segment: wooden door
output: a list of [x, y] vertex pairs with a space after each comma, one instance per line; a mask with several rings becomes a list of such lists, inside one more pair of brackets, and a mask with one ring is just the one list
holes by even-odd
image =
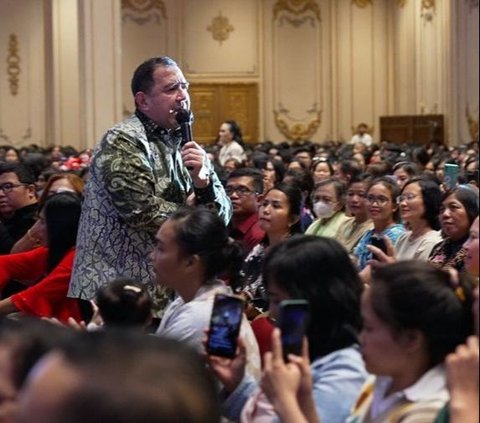
[[254, 143], [258, 142], [258, 87], [257, 83], [237, 83], [227, 84], [205, 83], [192, 83], [189, 90], [192, 104], [192, 110], [194, 115], [193, 134], [194, 139], [203, 144], [211, 144], [215, 143], [221, 123], [227, 120], [234, 120], [238, 123], [242, 130], [244, 141], [248, 143]]

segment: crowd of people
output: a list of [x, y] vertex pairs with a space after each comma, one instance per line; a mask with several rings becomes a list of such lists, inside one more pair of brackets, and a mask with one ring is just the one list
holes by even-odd
[[[77, 151], [69, 147], [0, 147], [0, 422], [85, 422], [92, 421], [141, 422], [164, 421], [199, 422], [309, 422], [338, 423], [430, 422], [479, 423], [478, 271], [479, 210], [478, 141], [449, 148], [434, 141], [427, 145], [375, 143], [362, 122], [350, 143], [272, 142], [244, 143], [240, 126], [233, 119], [222, 122], [214, 145], [201, 146], [179, 130], [179, 116], [190, 107], [188, 83], [178, 65], [169, 57], [156, 57], [141, 63], [133, 75], [131, 87], [136, 113], [109, 129], [94, 150]], [[229, 358], [207, 354], [205, 347], [213, 304], [217, 294], [241, 297], [245, 305], [236, 354]], [[285, 356], [278, 322], [283, 301], [307, 300], [308, 312], [302, 354]], [[455, 181], [448, 169], [456, 168]]]

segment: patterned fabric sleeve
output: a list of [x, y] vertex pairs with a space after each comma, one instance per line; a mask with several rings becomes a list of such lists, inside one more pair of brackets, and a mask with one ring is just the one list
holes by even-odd
[[157, 168], [152, 169], [152, 164], [148, 159], [148, 152], [142, 151], [143, 147], [139, 142], [121, 134], [116, 137], [103, 141], [104, 145], [95, 158], [96, 164], [105, 187], [109, 193], [114, 207], [125, 223], [134, 228], [139, 228], [154, 233], [162, 223], [168, 213], [174, 211], [185, 199], [185, 192], [181, 190], [176, 181], [172, 181], [168, 178], [169, 164], [164, 160], [163, 169]]

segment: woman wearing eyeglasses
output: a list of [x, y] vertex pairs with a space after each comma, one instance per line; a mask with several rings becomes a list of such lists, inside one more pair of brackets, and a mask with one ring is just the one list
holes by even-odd
[[394, 244], [400, 235], [405, 232], [404, 226], [399, 223], [399, 208], [396, 202], [399, 191], [398, 185], [387, 177], [382, 177], [372, 181], [367, 190], [366, 199], [368, 215], [373, 222], [374, 228], [366, 233], [360, 240], [354, 250], [354, 255], [358, 261], [358, 266], [359, 270], [364, 269], [373, 257], [372, 252], [367, 248], [374, 240], [380, 240], [384, 242], [383, 238], [386, 237]]
[[403, 224], [409, 229], [398, 238], [395, 244], [395, 255], [397, 260], [406, 260], [410, 259], [427, 260], [434, 246], [443, 240], [439, 231], [440, 227], [438, 216], [440, 208], [442, 194], [439, 186], [434, 181], [425, 179], [419, 177], [412, 179], [405, 184], [400, 195], [397, 199]]

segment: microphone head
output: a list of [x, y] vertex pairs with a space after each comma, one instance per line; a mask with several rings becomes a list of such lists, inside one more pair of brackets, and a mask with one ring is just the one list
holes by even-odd
[[193, 119], [193, 113], [189, 110], [181, 108], [182, 109], [178, 109], [175, 117], [178, 124], [192, 123]]

